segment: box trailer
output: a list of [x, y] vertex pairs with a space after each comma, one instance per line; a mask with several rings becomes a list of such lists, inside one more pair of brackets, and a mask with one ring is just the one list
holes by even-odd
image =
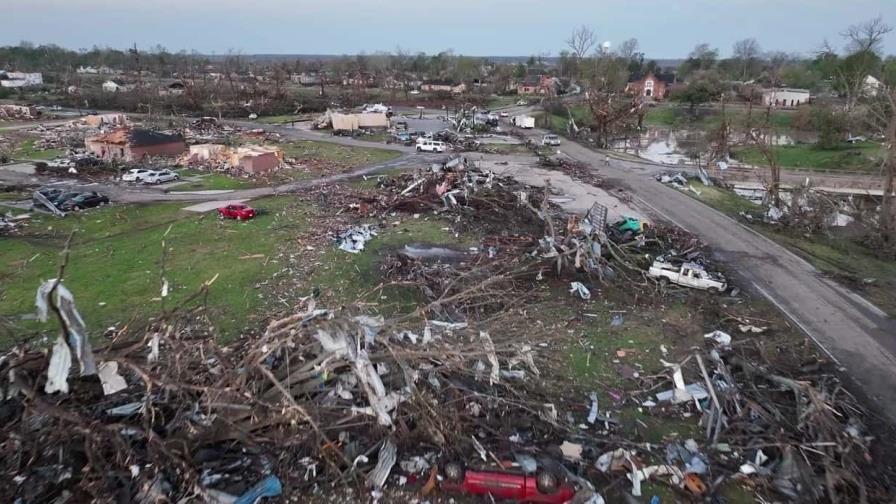
[[530, 116], [524, 115], [519, 115], [513, 117], [511, 121], [513, 125], [522, 128], [526, 129], [530, 129], [535, 127], [535, 118]]

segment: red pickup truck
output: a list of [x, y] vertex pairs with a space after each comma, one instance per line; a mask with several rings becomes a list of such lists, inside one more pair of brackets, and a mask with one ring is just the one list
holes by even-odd
[[254, 218], [256, 215], [256, 210], [248, 205], [242, 204], [231, 204], [217, 209], [220, 218], [225, 219], [223, 218], [242, 220], [248, 220]]

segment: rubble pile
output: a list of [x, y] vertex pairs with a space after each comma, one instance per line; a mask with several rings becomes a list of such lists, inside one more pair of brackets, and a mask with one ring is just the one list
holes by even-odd
[[557, 156], [544, 156], [536, 152], [539, 166], [556, 169], [565, 173], [575, 180], [578, 180], [597, 187], [605, 187], [604, 178], [600, 176], [586, 164], [565, 157]]
[[83, 151], [85, 144], [85, 138], [101, 134], [103, 130], [99, 127], [95, 127], [78, 121], [72, 121], [55, 126], [40, 125], [29, 129], [28, 132], [39, 137], [34, 144], [35, 150], [45, 150], [54, 149]]
[[[708, 297], [697, 309], [718, 322], [699, 342], [673, 357], [662, 344], [653, 356], [664, 368], [655, 374], [628, 373], [625, 391], [614, 384], [587, 391], [568, 374], [569, 321], [538, 325], [524, 313], [557, 291], [534, 288], [541, 282], [562, 286], [561, 297], [584, 305], [605, 301], [593, 281], [621, 285], [635, 297], [665, 297], [643, 270], [652, 258], [709, 266], [709, 251], [692, 235], [675, 227], [648, 226], [634, 217], [608, 223], [607, 208], [596, 203], [582, 218], [566, 216], [550, 199], [551, 188], [537, 189], [482, 169], [458, 156], [415, 173], [382, 179], [377, 190], [357, 197], [328, 184], [299, 196], [315, 200], [331, 217], [311, 230], [349, 254], [366, 254], [365, 245], [400, 214], [441, 216], [459, 233], [477, 231], [482, 244], [465, 250], [404, 247], [380, 263], [387, 282], [418, 288], [425, 300], [408, 314], [373, 314], [371, 304], [349, 304], [337, 310], [319, 306], [319, 290], [270, 318], [263, 333], [222, 345], [201, 304], [214, 279], [178, 306], [91, 339], [71, 293], [56, 279], [41, 285], [36, 296], [40, 320], [55, 317], [61, 330], [57, 340], [22, 343], [0, 355], [0, 470], [13, 485], [0, 486], [1, 501], [248, 502], [284, 494], [309, 502], [409, 502], [467, 493], [479, 503], [504, 495], [521, 502], [533, 491], [546, 502], [619, 502], [630, 496], [650, 498], [645, 483], [661, 484], [681, 500], [718, 502], [733, 484], [766, 501], [887, 502], [889, 490], [861, 403], [845, 391], [832, 362], [805, 360], [805, 349], [776, 345], [770, 321], [733, 315], [733, 302]], [[648, 441], [640, 429], [649, 418], [700, 419], [699, 429], [687, 435]], [[626, 324], [623, 312], [610, 312], [609, 328]], [[355, 222], [358, 215], [378, 219], [377, 224]]]
[[[421, 325], [402, 325], [350, 309], [333, 312], [308, 303], [305, 310], [271, 322], [262, 338], [228, 346], [217, 345], [199, 316], [168, 317], [142, 331], [108, 333], [103, 344], [91, 349], [71, 292], [53, 279], [41, 287], [42, 317], [56, 313], [64, 330], [48, 355], [40, 344], [16, 346], [0, 358], [3, 419], [3, 472], [16, 482], [0, 491], [3, 500], [44, 501], [66, 496], [77, 501], [117, 497], [137, 503], [190, 498], [208, 501], [223, 494], [243, 495], [259, 482], [273, 476], [290, 493], [317, 493], [345, 483], [382, 488], [396, 460], [383, 470], [383, 447], [391, 445], [403, 462], [394, 471], [417, 475], [436, 463], [434, 453], [453, 458], [472, 451], [471, 429], [488, 425], [490, 431], [514, 434], [508, 415], [528, 419], [527, 439], [557, 440], [556, 407], [524, 379], [539, 374], [533, 349], [509, 335], [491, 334], [462, 324], [432, 320]], [[79, 370], [79, 376], [69, 376], [72, 367]], [[531, 402], [528, 412], [517, 408]], [[419, 461], [406, 467], [405, 460]], [[555, 412], [543, 419], [543, 411]]]
[[5, 215], [0, 215], [0, 235], [10, 235], [17, 234], [23, 226], [27, 226], [31, 215], [29, 214], [23, 214], [15, 215], [7, 214]]
[[[4, 501], [42, 502], [64, 497], [75, 501], [117, 499], [133, 502], [179, 501], [219, 502], [246, 496], [302, 495], [335, 498], [337, 502], [405, 501], [439, 492], [476, 491], [466, 478], [488, 474], [511, 481], [523, 474], [552, 478], [566, 497], [601, 502], [597, 490], [642, 496], [645, 481], [663, 484], [684, 498], [713, 498], [727, 485], [736, 484], [773, 499], [845, 502], [883, 502], [888, 490], [874, 479], [873, 458], [861, 406], [843, 388], [827, 364], [785, 369], [764, 359], [760, 342], [749, 336], [773, 330], [756, 320], [730, 319], [706, 336], [706, 346], [679, 362], [664, 362], [668, 372], [639, 378], [641, 387], [627, 392], [611, 389], [580, 396], [574, 384], [553, 380], [553, 341], [532, 339], [531, 327], [509, 316], [487, 319], [417, 318], [385, 319], [352, 306], [338, 310], [321, 309], [308, 297], [300, 310], [270, 322], [262, 336], [220, 346], [201, 311], [185, 305], [146, 325], [109, 331], [93, 349], [71, 292], [51, 279], [37, 292], [40, 318], [55, 314], [63, 328], [57, 341], [18, 345], [0, 356], [3, 470], [13, 484], [0, 489]], [[625, 439], [621, 410], [639, 407], [646, 415], [700, 417], [700, 435], [654, 443]], [[502, 296], [514, 287], [480, 278], [485, 289]]]
[[183, 133], [185, 138], [190, 143], [227, 143], [232, 136], [238, 134], [240, 129], [230, 125], [221, 123], [216, 119], [212, 117], [204, 117], [193, 120], [183, 128]]
[[0, 104], [0, 121], [13, 120], [23, 120], [36, 119], [41, 113], [33, 107], [9, 104]]

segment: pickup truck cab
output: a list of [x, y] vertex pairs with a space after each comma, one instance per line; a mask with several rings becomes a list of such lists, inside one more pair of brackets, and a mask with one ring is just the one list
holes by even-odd
[[445, 143], [429, 139], [421, 138], [417, 140], [416, 147], [417, 152], [426, 152], [443, 153], [445, 150]]
[[726, 279], [721, 274], [708, 272], [703, 266], [690, 262], [685, 262], [678, 265], [657, 258], [648, 270], [648, 275], [662, 283], [673, 283], [684, 286], [708, 291], [714, 293], [720, 293], [727, 289]]

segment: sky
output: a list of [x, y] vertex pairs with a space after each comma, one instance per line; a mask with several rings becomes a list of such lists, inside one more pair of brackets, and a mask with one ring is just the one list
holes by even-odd
[[[849, 26], [881, 15], [890, 24], [896, 24], [896, 0], [453, 0], [449, 1], [315, 0], [0, 0], [0, 12], [6, 21], [0, 31], [0, 45], [15, 45], [24, 40], [37, 44], [52, 43], [75, 50], [94, 46], [122, 48], [134, 45], [146, 49], [160, 44], [171, 51], [194, 50], [207, 54], [238, 52], [245, 54], [354, 54], [396, 50], [435, 52], [451, 49], [458, 55], [495, 56], [558, 55], [572, 30], [583, 24], [594, 29], [599, 39], [617, 43], [634, 36], [649, 59], [684, 58], [697, 43], [706, 42], [719, 49], [724, 58], [736, 40], [755, 37], [763, 49], [810, 54], [825, 39], [838, 46], [843, 45], [839, 33]], [[886, 39], [885, 52], [896, 55], [896, 32]]]

